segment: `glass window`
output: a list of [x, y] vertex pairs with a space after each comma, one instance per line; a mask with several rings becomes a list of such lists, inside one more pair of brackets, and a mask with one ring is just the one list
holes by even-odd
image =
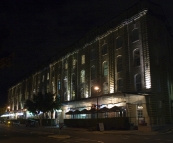
[[134, 42], [138, 40], [139, 40], [139, 31], [136, 27], [132, 32], [132, 42]]
[[102, 55], [108, 54], [107, 53], [107, 44], [104, 44], [102, 47]]
[[42, 81], [43, 83], [44, 81], [44, 76], [43, 74]]
[[96, 73], [95, 66], [92, 66], [91, 69], [91, 80], [94, 80], [95, 78]]
[[66, 61], [65, 65], [65, 69], [68, 69], [68, 63]]
[[137, 67], [135, 66], [140, 66], [140, 54], [139, 49], [138, 49], [134, 51], [134, 66]]
[[47, 80], [49, 80], [49, 73], [47, 73]]
[[143, 110], [137, 110], [138, 118], [143, 118]]
[[49, 93], [49, 84], [47, 84], [47, 88], [46, 92]]
[[62, 89], [61, 88], [61, 83], [59, 78], [58, 80], [58, 90]]
[[118, 83], [118, 91], [122, 91], [123, 85], [123, 80], [121, 79], [119, 79], [117, 85]]
[[135, 79], [136, 85], [136, 91], [139, 91], [137, 92], [141, 91], [141, 75], [139, 74], [135, 76], [137, 77]]
[[122, 37], [118, 37], [116, 40], [116, 49], [121, 48], [123, 45], [123, 41]]
[[81, 72], [81, 83], [84, 83], [85, 81], [85, 71], [83, 69]]
[[73, 63], [73, 68], [77, 67], [76, 66], [76, 60], [74, 58]]
[[118, 56], [117, 61], [117, 72], [118, 72], [122, 71], [122, 56]]
[[81, 55], [83, 56], [80, 58], [82, 58], [81, 63], [81, 64], [85, 64], [85, 55]]
[[96, 56], [95, 54], [95, 50], [91, 50], [91, 58], [90, 56], [91, 60], [95, 60]]
[[105, 61], [103, 64], [103, 74], [104, 76], [108, 76], [108, 63]]

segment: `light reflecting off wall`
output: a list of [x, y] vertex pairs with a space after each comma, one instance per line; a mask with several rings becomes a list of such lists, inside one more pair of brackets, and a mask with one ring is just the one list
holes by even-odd
[[88, 93], [86, 91], [85, 97], [88, 98]]
[[110, 93], [114, 93], [114, 89], [113, 86], [110, 86]]
[[146, 76], [145, 77], [146, 85], [146, 89], [150, 89], [151, 87], [151, 81], [150, 72], [148, 68], [145, 72]]
[[70, 101], [70, 95], [68, 93], [67, 98], [67, 100]]

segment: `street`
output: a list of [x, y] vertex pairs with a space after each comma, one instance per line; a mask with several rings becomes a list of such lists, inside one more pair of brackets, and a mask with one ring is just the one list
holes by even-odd
[[[69, 129], [67, 128], [63, 129], [59, 132], [58, 128], [51, 128], [41, 127], [35, 128], [35, 127], [15, 126], [10, 126], [2, 124], [0, 124], [0, 143], [19, 142], [32, 143], [37, 143], [35, 142], [46, 143], [54, 142], [61, 143], [151, 143], [149, 142], [156, 143], [169, 143], [173, 142], [173, 134], [172, 132], [164, 134], [148, 135], [128, 134], [127, 132], [125, 133], [122, 131], [109, 132], [105, 131], [104, 132], [94, 131], [95, 132], [88, 131], [84, 129], [78, 130], [80, 129]], [[51, 136], [55, 136], [57, 135], [61, 136], [66, 135], [70, 136], [70, 138], [55, 138]]]

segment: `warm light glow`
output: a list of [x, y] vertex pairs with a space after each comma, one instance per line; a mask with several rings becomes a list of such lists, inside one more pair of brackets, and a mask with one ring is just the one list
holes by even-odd
[[10, 106], [6, 107], [9, 109], [10, 109]]
[[100, 87], [96, 86], [93, 88], [97, 91], [100, 89], [98, 88]]

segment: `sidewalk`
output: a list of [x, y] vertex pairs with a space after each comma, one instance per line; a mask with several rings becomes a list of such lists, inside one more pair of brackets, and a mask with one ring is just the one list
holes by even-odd
[[[68, 130], [69, 131], [78, 131], [87, 133], [98, 134], [109, 134], [124, 135], [139, 135], [143, 136], [148, 135], [155, 135], [159, 134], [158, 132], [150, 131], [151, 132], [146, 131], [132, 130], [113, 130], [97, 131], [89, 131], [88, 129], [82, 128], [78, 128], [65, 127], [61, 129], [63, 130], [62, 131]], [[55, 135], [50, 135], [47, 137], [58, 138], [70, 138], [70, 136], [61, 134], [56, 134], [58, 135], [53, 134]], [[59, 129], [56, 127], [43, 127], [46, 128], [50, 128], [48, 129], [52, 128]]]

